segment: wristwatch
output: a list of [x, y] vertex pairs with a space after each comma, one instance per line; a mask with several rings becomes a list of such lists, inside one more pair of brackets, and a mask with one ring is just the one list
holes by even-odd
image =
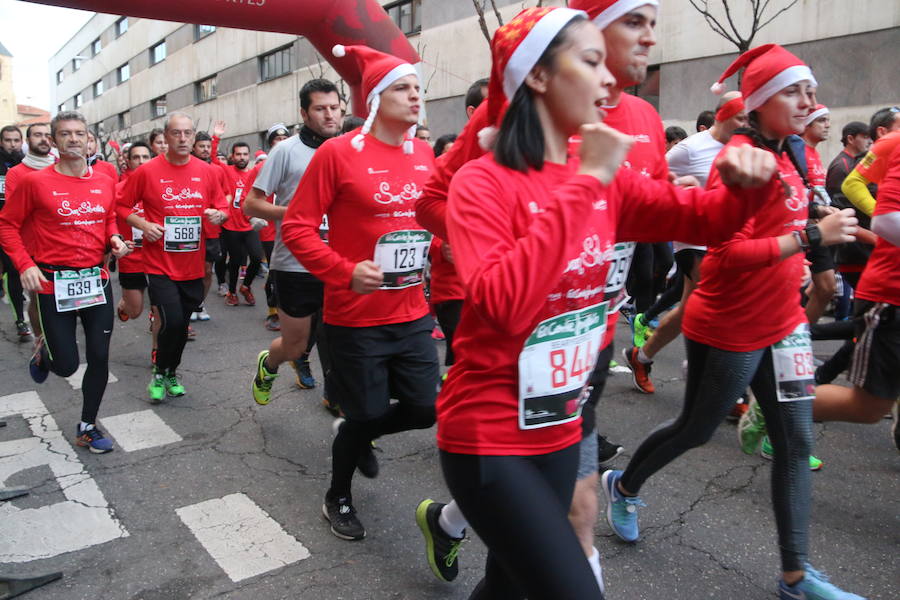
[[808, 247], [817, 248], [822, 245], [822, 240], [821, 231], [817, 224], [808, 224], [804, 231], [806, 237], [808, 241]]
[[795, 230], [791, 232], [794, 238], [803, 251], [809, 250], [809, 245], [808, 241], [805, 236], [801, 234], [801, 231]]

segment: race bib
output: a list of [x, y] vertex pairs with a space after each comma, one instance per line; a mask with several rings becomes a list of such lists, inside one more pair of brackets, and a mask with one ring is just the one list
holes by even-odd
[[422, 284], [424, 280], [424, 270], [431, 241], [432, 234], [424, 230], [400, 230], [381, 235], [376, 244], [374, 254], [374, 262], [380, 266], [384, 274], [384, 281], [379, 289], [399, 289]]
[[633, 256], [635, 246], [635, 242], [619, 242], [614, 245], [613, 254], [609, 262], [609, 268], [603, 296], [610, 301], [610, 313], [616, 313], [629, 297], [625, 291], [625, 286]]
[[815, 372], [809, 328], [808, 323], [802, 323], [790, 334], [785, 338], [772, 346], [772, 354], [778, 402], [786, 402], [804, 400], [812, 400], [815, 395]]
[[143, 231], [138, 228], [132, 227], [132, 239], [135, 248], [141, 248], [142, 246], [143, 235]]
[[54, 271], [54, 293], [57, 312], [66, 312], [85, 308], [106, 303], [100, 268], [95, 267], [78, 270]]
[[200, 245], [201, 225], [201, 216], [187, 216], [183, 217], [173, 216], [167, 216], [164, 220], [164, 250], [168, 252], [186, 252], [197, 251]]
[[0, 176], [0, 197], [5, 197], [5, 182], [6, 176], [4, 175], [5, 176]]
[[606, 328], [608, 303], [603, 303], [565, 313], [546, 319], [537, 325], [525, 342], [518, 361], [519, 379], [519, 405], [518, 420], [520, 429], [534, 429], [562, 424], [579, 418], [584, 400], [584, 392], [598, 355]]
[[243, 188], [237, 188], [233, 197], [233, 202], [232, 204], [233, 208], [238, 209], [240, 208], [240, 201], [243, 190]]
[[329, 227], [328, 218], [327, 214], [323, 214], [322, 221], [319, 228], [319, 234], [320, 238], [327, 243], [329, 235]]

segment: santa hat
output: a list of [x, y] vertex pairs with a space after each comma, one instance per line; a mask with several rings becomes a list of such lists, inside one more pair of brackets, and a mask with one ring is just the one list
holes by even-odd
[[[409, 75], [419, 75], [414, 66], [396, 57], [363, 45], [335, 45], [331, 51], [334, 56], [340, 58], [349, 54], [356, 60], [359, 70], [362, 75], [362, 90], [369, 112], [360, 132], [351, 141], [352, 146], [358, 151], [363, 151], [365, 135], [370, 131], [379, 107], [381, 93], [397, 80]], [[404, 152], [410, 155], [413, 151], [413, 144], [412, 140], [417, 125], [411, 125], [403, 145]]]
[[658, 0], [570, 0], [569, 7], [573, 9], [585, 11], [589, 17], [599, 29], [603, 30], [613, 22], [637, 8], [647, 5], [658, 7], [659, 3]]
[[583, 11], [557, 7], [526, 8], [504, 25], [497, 29], [491, 42], [492, 58], [492, 67], [488, 90], [487, 105], [487, 117], [490, 125], [479, 132], [480, 144], [486, 149], [493, 147], [502, 117], [509, 102], [524, 82], [527, 76], [557, 34], [575, 17], [588, 17]]
[[712, 93], [720, 94], [725, 91], [724, 81], [736, 73], [741, 67], [745, 68], [740, 88], [744, 99], [745, 108], [748, 112], [756, 109], [781, 90], [806, 79], [815, 87], [818, 85], [809, 67], [791, 52], [776, 44], [766, 44], [749, 50], [740, 55], [726, 70], [711, 88]]
[[258, 163], [258, 161], [267, 159], [267, 155], [264, 151], [260, 150], [257, 150], [255, 154], [255, 159]]
[[723, 122], [733, 117], [745, 109], [744, 103], [742, 95], [738, 95], [738, 96], [722, 104], [715, 113], [715, 121], [719, 122]]
[[814, 109], [806, 118], [804, 122], [804, 126], [807, 127], [819, 118], [827, 115], [830, 113], [829, 109], [825, 106], [821, 104], [817, 104]]

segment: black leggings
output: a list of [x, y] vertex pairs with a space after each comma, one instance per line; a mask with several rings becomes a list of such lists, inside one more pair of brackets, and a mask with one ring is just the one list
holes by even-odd
[[244, 286], [250, 287], [257, 274], [264, 255], [261, 243], [257, 232], [252, 230], [246, 231], [233, 231], [222, 228], [221, 238], [229, 255], [228, 266], [228, 285], [230, 293], [236, 293], [240, 267], [243, 266], [249, 255], [250, 259], [243, 282]]
[[451, 300], [434, 304], [433, 308], [442, 332], [445, 334], [446, 341], [445, 366], [451, 366], [455, 363], [455, 358], [452, 347], [455, 332], [461, 318], [461, 313], [463, 304], [463, 300]]
[[626, 284], [627, 289], [634, 301], [636, 313], [645, 313], [665, 286], [665, 278], [674, 261], [671, 246], [667, 243], [637, 243], [635, 247], [634, 253]]
[[470, 600], [583, 600], [603, 598], [596, 579], [568, 519], [579, 459], [579, 443], [559, 451], [536, 456], [481, 456], [440, 452], [441, 465], [449, 490], [473, 528], [488, 547], [485, 574], [470, 596]]
[[683, 410], [677, 418], [660, 426], [649, 435], [636, 451], [622, 477], [621, 484], [629, 493], [636, 494], [649, 477], [688, 450], [706, 443], [749, 384], [753, 391], [765, 417], [769, 436], [775, 451], [771, 492], [784, 571], [802, 570], [806, 561], [811, 493], [811, 479], [808, 462], [812, 449], [812, 400], [778, 402], [771, 351], [769, 347], [749, 352], [730, 352], [686, 339], [688, 370]]
[[2, 263], [3, 281], [4, 289], [14, 313], [15, 321], [24, 321], [24, 291], [21, 283], [19, 274], [13, 265], [11, 260], [4, 251], [0, 248], [0, 263]]
[[[50, 371], [61, 377], [68, 377], [75, 373], [80, 363], [76, 332], [77, 318], [81, 320], [85, 338], [85, 352], [87, 365], [82, 382], [83, 402], [81, 420], [86, 423], [95, 423], [108, 380], [109, 345], [113, 326], [113, 294], [109, 280], [104, 280], [106, 304], [65, 312], [57, 312], [54, 294], [36, 294], [41, 325], [48, 354]], [[51, 280], [52, 274], [44, 273]]]
[[160, 324], [157, 340], [158, 344], [156, 363], [157, 371], [164, 373], [170, 372], [174, 373], [181, 362], [183, 350], [187, 340], [187, 330], [191, 313], [197, 311], [203, 300], [203, 278], [177, 282], [164, 275], [148, 274], [148, 292], [151, 305], [157, 307]]
[[267, 303], [267, 308], [277, 308], [277, 299], [274, 288], [274, 278], [271, 274], [271, 257], [274, 247], [274, 241], [262, 241], [261, 244], [265, 254], [267, 263], [270, 269], [269, 273], [267, 275], [264, 287]]

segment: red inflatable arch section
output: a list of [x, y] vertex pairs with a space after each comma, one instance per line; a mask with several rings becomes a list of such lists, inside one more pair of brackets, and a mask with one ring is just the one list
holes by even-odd
[[154, 0], [28, 0], [44, 4], [94, 11], [104, 13], [162, 20], [301, 35], [309, 40], [352, 89], [352, 106], [355, 113], [365, 118], [366, 109], [360, 90], [360, 75], [353, 58], [334, 58], [330, 49], [336, 44], [364, 44], [393, 55], [414, 64], [419, 62], [420, 58], [405, 36], [376, 0], [184, 0], [177, 2]]

